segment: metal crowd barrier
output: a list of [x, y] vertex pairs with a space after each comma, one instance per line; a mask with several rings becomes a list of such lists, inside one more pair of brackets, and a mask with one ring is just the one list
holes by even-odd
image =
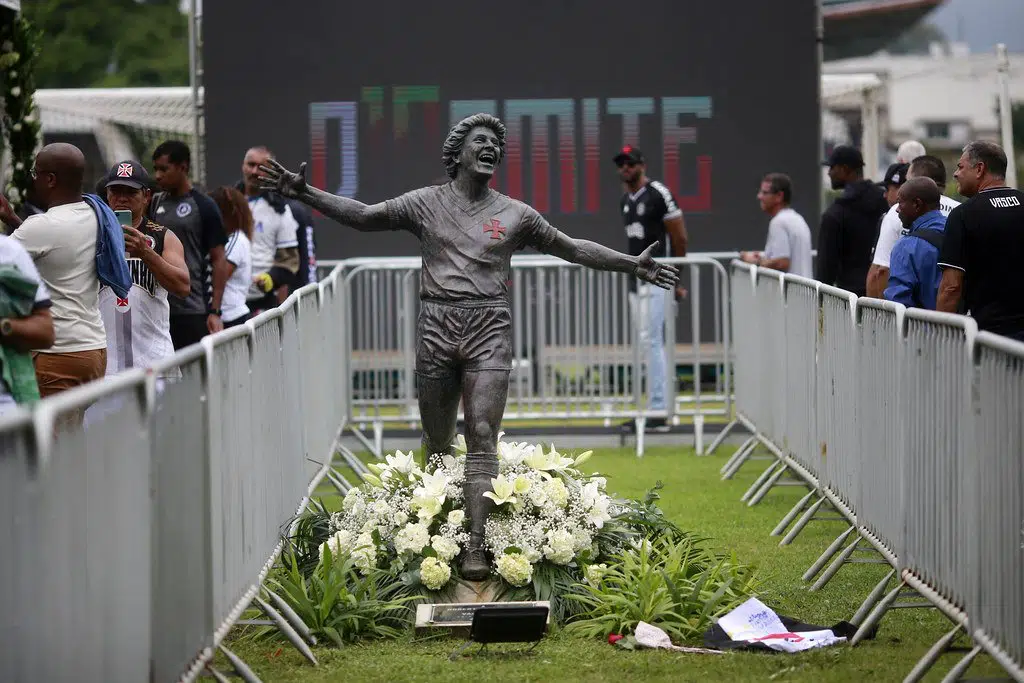
[[[778, 535], [790, 527], [785, 544], [825, 507], [849, 525], [803, 576], [818, 589], [847, 562], [882, 562], [892, 567], [850, 620], [859, 627], [850, 644], [857, 645], [890, 608], [928, 606], [940, 609], [954, 626], [923, 656], [905, 680], [919, 681], [960, 634], [968, 633], [975, 646], [949, 673], [945, 680], [958, 680], [979, 652], [989, 652], [1017, 681], [1024, 681], [1024, 440], [1024, 344], [977, 331], [972, 318], [922, 310], [866, 298], [803, 279], [732, 262], [730, 270], [735, 348], [737, 422], [754, 434], [723, 468], [724, 477], [731, 476], [760, 444], [774, 462], [743, 498], [752, 504], [767, 492], [786, 469], [811, 490], [772, 532]], [[816, 400], [816, 409], [807, 410], [808, 400]], [[866, 549], [871, 558], [853, 554]], [[807, 450], [816, 441], [818, 453]]]
[[239, 662], [221, 642], [253, 600], [296, 642], [295, 626], [259, 598], [260, 586], [277, 558], [290, 525], [329, 470], [347, 410], [347, 359], [340, 352], [347, 302], [338, 269], [323, 281], [295, 292], [282, 305], [239, 326], [208, 337], [146, 371], [132, 370], [64, 393], [0, 419], [0, 485], [5, 511], [0, 527], [4, 548], [0, 561], [0, 679], [11, 682], [81, 680], [118, 682], [195, 680], [209, 665], [217, 649]]
[[[666, 311], [664, 329], [668, 386], [666, 411], [648, 411], [644, 379], [650, 377], [646, 354], [646, 320], [633, 292], [637, 279], [631, 275], [595, 271], [548, 256], [514, 256], [510, 285], [514, 343], [514, 359], [504, 423], [535, 421], [589, 421], [608, 426], [613, 420], [634, 419], [640, 426], [649, 417], [693, 418], [699, 452], [704, 418], [729, 416], [732, 410], [730, 341], [727, 310], [728, 276], [720, 260], [699, 254], [663, 260], [683, 267], [681, 286], [688, 288], [688, 299], [677, 302], [672, 293], [664, 292]], [[368, 449], [380, 455], [385, 425], [418, 426], [419, 414], [415, 374], [416, 324], [419, 308], [420, 258], [363, 258], [342, 263], [344, 287], [351, 303], [344, 353], [351, 363], [349, 427]], [[694, 378], [688, 391], [680, 391], [675, 371], [676, 365], [691, 365]], [[711, 367], [716, 389], [710, 394], [701, 387], [704, 367]], [[642, 427], [638, 431], [637, 450], [643, 454]], [[712, 289], [710, 298], [700, 292], [709, 285]], [[361, 433], [369, 425], [372, 437]]]

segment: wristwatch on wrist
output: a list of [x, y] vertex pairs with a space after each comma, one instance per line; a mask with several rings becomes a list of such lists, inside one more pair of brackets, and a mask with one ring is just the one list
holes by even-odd
[[208, 309], [208, 315], [215, 315], [219, 317], [223, 316], [222, 315], [222, 310], [220, 309]]
[[10, 335], [13, 331], [13, 327], [10, 319], [6, 318], [2, 318], [0, 321], [0, 335], [5, 337]]

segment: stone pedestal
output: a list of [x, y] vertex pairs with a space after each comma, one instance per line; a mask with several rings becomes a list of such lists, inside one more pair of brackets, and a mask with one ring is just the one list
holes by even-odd
[[453, 597], [450, 602], [457, 603], [482, 603], [495, 602], [498, 590], [498, 586], [497, 582], [491, 581], [481, 581], [477, 582], [467, 581], [466, 582], [457, 584]]

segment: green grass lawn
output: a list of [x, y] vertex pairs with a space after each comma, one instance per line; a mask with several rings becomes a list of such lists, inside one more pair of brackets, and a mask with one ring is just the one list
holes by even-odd
[[[313, 668], [289, 644], [237, 642], [230, 645], [264, 681], [326, 682], [331, 681], [470, 681], [657, 681], [901, 681], [917, 660], [951, 625], [936, 611], [928, 608], [892, 611], [882, 622], [877, 639], [852, 648], [846, 645], [797, 655], [737, 653], [722, 655], [696, 655], [659, 651], [623, 651], [599, 640], [586, 640], [556, 632], [549, 635], [530, 656], [520, 656], [518, 644], [502, 647], [487, 655], [450, 662], [446, 658], [461, 642], [450, 638], [415, 639], [411, 634], [404, 640], [361, 643], [344, 649], [314, 648], [320, 664]], [[791, 546], [783, 547], [768, 533], [805, 490], [795, 487], [776, 488], [757, 506], [749, 508], [738, 499], [764, 466], [764, 461], [748, 462], [732, 481], [721, 482], [718, 471], [731, 449], [723, 449], [711, 457], [698, 458], [687, 448], [655, 447], [638, 460], [631, 449], [599, 450], [585, 467], [608, 476], [608, 488], [618, 494], [637, 498], [659, 479], [665, 483], [660, 507], [683, 527], [713, 537], [721, 548], [734, 550], [741, 560], [757, 564], [763, 587], [759, 598], [779, 613], [826, 626], [851, 617], [867, 593], [884, 574], [886, 565], [847, 565], [820, 593], [810, 593], [801, 575], [843, 526], [836, 522], [814, 522]], [[981, 656], [970, 670], [971, 675], [1001, 675], [1001, 670], [991, 660]], [[946, 654], [925, 680], [939, 681], [959, 655]]]

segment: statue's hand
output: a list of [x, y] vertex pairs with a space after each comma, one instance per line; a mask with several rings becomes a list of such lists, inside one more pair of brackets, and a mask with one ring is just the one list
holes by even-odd
[[650, 245], [638, 258], [634, 273], [638, 278], [667, 290], [675, 289], [678, 280], [679, 270], [672, 265], [657, 263], [651, 255], [659, 243], [655, 242]]
[[290, 172], [274, 159], [268, 159], [268, 165], [260, 165], [259, 168], [262, 174], [260, 189], [275, 192], [289, 198], [299, 198], [307, 187], [305, 176], [306, 162], [300, 164], [298, 173]]

